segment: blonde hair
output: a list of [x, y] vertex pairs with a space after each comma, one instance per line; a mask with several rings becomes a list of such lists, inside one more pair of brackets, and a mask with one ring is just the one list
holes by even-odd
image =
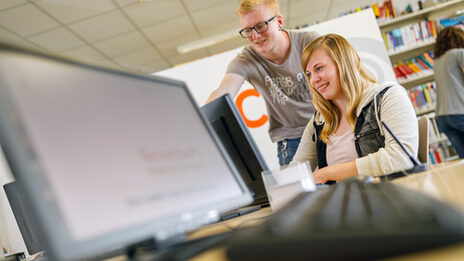
[[272, 11], [273, 15], [280, 15], [280, 9], [278, 0], [242, 0], [239, 5], [238, 9], [237, 10], [237, 16], [242, 16], [248, 13], [261, 6], [265, 6], [269, 8]]
[[[313, 53], [320, 48], [324, 48], [336, 65], [339, 73], [341, 88], [348, 99], [346, 111], [346, 116], [349, 123], [353, 130], [356, 122], [356, 112], [361, 101], [365, 89], [377, 82], [374, 75], [369, 72], [361, 63], [359, 55], [346, 39], [339, 35], [335, 34], [327, 34], [318, 38], [306, 46], [302, 54], [302, 67], [304, 72]], [[318, 91], [311, 87], [310, 90], [315, 107], [323, 117], [325, 122], [320, 137], [326, 144], [330, 143], [328, 137], [333, 134], [338, 127], [340, 119], [340, 111], [330, 100], [326, 100]], [[310, 86], [308, 77], [307, 81]]]

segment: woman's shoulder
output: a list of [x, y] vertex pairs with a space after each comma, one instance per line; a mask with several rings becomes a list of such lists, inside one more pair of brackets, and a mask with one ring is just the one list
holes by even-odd
[[445, 53], [460, 53], [464, 52], [464, 48], [454, 48], [449, 50]]
[[452, 60], [459, 56], [462, 56], [464, 53], [464, 48], [454, 48], [447, 51], [442, 55], [435, 60], [439, 63], [443, 61], [448, 62], [446, 61]]

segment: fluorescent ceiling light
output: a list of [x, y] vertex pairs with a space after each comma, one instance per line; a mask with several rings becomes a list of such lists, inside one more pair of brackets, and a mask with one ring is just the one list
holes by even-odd
[[186, 44], [180, 45], [177, 47], [177, 51], [181, 54], [183, 54], [199, 49], [211, 46], [232, 38], [239, 37], [239, 33], [237, 32], [241, 29], [236, 29], [208, 37], [195, 41]]

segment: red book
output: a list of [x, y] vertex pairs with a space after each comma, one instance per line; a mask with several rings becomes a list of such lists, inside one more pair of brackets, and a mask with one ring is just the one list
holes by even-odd
[[415, 74], [415, 72], [408, 66], [404, 64], [402, 64], [401, 63], [400, 68], [404, 68], [404, 70], [408, 72], [408, 75], [413, 74]]
[[434, 155], [437, 163], [441, 163], [442, 161], [442, 159], [440, 157], [440, 153], [439, 155], [438, 149], [436, 146], [434, 150]]
[[393, 67], [394, 73], [395, 73], [395, 77], [398, 79], [406, 78], [406, 76], [401, 73], [397, 67]]
[[397, 67], [401, 74], [405, 76], [406, 79], [410, 73], [410, 72], [405, 69], [404, 66], [398, 65]]

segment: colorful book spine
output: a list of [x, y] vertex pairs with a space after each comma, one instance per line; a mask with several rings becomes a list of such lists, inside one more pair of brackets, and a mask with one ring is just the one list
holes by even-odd
[[408, 89], [408, 95], [414, 108], [417, 113], [422, 113], [425, 111], [429, 111], [435, 107], [436, 101], [436, 93], [434, 88], [435, 84], [434, 82], [428, 83], [413, 87]]
[[[436, 20], [424, 20], [419, 22], [400, 27], [384, 33], [386, 37], [383, 37], [385, 45], [387, 50], [391, 51], [400, 51], [401, 49], [414, 47], [425, 42], [433, 41], [437, 35], [438, 29]], [[387, 36], [390, 35], [393, 41], [390, 41], [390, 37]]]

